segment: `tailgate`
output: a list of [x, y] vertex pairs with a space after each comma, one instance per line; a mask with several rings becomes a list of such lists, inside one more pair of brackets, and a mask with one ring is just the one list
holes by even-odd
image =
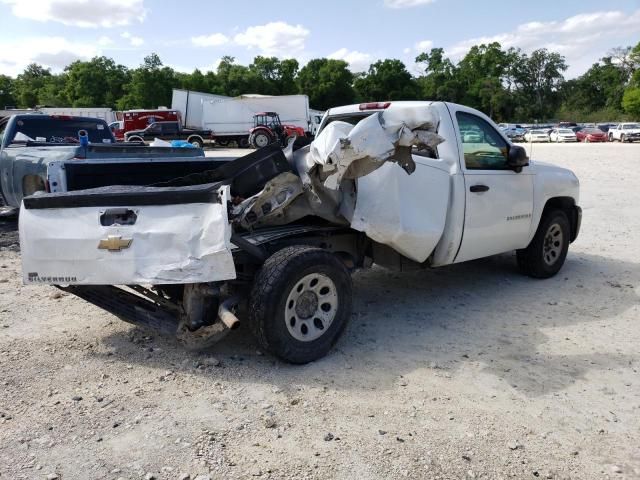
[[231, 229], [227, 216], [228, 187], [217, 183], [187, 187], [150, 188], [146, 187], [109, 187], [66, 193], [28, 197], [23, 201], [19, 221], [24, 284], [93, 284], [104, 285], [197, 283], [226, 280], [236, 278], [230, 243]]

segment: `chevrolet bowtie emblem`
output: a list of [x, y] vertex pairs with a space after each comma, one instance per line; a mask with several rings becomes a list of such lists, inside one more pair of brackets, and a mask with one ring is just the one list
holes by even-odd
[[124, 249], [128, 248], [132, 243], [132, 239], [123, 238], [120, 236], [108, 236], [107, 239], [100, 240], [98, 247], [98, 249], [105, 249], [111, 252], [115, 252]]

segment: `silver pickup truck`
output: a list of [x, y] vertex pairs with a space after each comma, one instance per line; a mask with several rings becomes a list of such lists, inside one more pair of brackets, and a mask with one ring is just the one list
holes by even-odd
[[[104, 120], [91, 118], [37, 114], [14, 115], [0, 125], [0, 190], [5, 205], [19, 207], [23, 198], [38, 192], [63, 192], [112, 185], [145, 185], [211, 169], [221, 163], [220, 159], [215, 160], [206, 158], [201, 148], [181, 148], [149, 147], [134, 143], [117, 143]], [[86, 145], [79, 137], [86, 136]]]

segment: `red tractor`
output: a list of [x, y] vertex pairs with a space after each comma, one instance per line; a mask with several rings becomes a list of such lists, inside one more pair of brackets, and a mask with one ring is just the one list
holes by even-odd
[[305, 137], [305, 133], [303, 128], [293, 125], [282, 125], [278, 113], [274, 112], [263, 112], [254, 115], [254, 126], [250, 131], [249, 139], [250, 145], [254, 148], [261, 148], [277, 141], [284, 147], [290, 138], [297, 137]]

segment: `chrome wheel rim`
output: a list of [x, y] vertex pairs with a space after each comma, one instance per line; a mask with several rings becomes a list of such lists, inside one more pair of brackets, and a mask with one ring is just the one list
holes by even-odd
[[545, 263], [550, 266], [556, 263], [561, 254], [563, 246], [563, 233], [559, 224], [555, 223], [549, 227], [544, 238], [543, 249], [543, 258]]
[[305, 276], [296, 282], [286, 300], [284, 319], [288, 330], [292, 337], [301, 342], [308, 342], [316, 340], [328, 330], [335, 318], [338, 308], [338, 294], [335, 284], [328, 276], [318, 273], [313, 273]]
[[255, 142], [257, 146], [261, 148], [267, 146], [269, 142], [268, 136], [264, 135], [257, 135], [255, 138]]

